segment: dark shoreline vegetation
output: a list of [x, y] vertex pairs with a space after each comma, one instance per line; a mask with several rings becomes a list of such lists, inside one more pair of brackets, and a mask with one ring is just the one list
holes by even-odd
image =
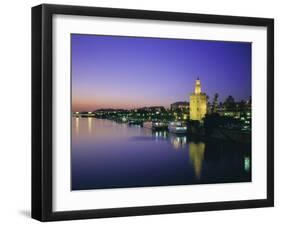
[[110, 120], [120, 123], [125, 123], [131, 126], [136, 126], [147, 127], [147, 123], [151, 121], [151, 125], [149, 128], [153, 130], [169, 130], [168, 126], [172, 123], [181, 123], [182, 128], [186, 128], [186, 131], [180, 133], [187, 134], [191, 139], [208, 140], [216, 139], [244, 143], [251, 143], [251, 100], [245, 101], [235, 102], [233, 97], [229, 96], [224, 103], [217, 103], [218, 95], [216, 94], [214, 98], [214, 102], [212, 104], [208, 103], [207, 108], [207, 112], [204, 118], [199, 121], [189, 119], [189, 103], [184, 101], [171, 104], [170, 109], [167, 109], [162, 106], [155, 106], [132, 109], [100, 109], [90, 112], [73, 112], [73, 117], [91, 117]]

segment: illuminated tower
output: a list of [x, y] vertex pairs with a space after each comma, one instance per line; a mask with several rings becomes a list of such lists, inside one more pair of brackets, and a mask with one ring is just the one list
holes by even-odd
[[199, 78], [197, 78], [195, 85], [195, 91], [190, 96], [190, 119], [193, 120], [201, 120], [204, 118], [207, 111], [207, 98], [206, 94], [201, 92], [201, 84]]

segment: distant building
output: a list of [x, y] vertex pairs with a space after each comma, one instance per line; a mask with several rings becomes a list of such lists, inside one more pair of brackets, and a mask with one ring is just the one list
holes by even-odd
[[251, 99], [246, 101], [243, 100], [238, 102], [234, 102], [234, 101], [230, 104], [226, 102], [220, 104], [218, 108], [218, 113], [220, 116], [233, 118], [241, 122], [242, 130], [251, 131], [251, 122], [252, 114], [251, 103]]
[[189, 103], [185, 101], [179, 101], [181, 102], [176, 102], [171, 104], [171, 111], [174, 111], [179, 109], [180, 110], [185, 111], [189, 110]]
[[176, 102], [171, 104], [171, 113], [172, 113], [175, 120], [176, 121], [185, 121], [189, 119], [189, 103], [185, 101], [179, 101], [181, 102]]
[[190, 96], [190, 119], [193, 120], [197, 120], [201, 121], [205, 116], [207, 112], [207, 98], [206, 94], [201, 92], [201, 84], [199, 78], [197, 78], [195, 85], [195, 91]]
[[144, 107], [136, 109], [135, 108], [135, 112], [140, 111], [150, 112], [154, 113], [152, 112], [156, 113], [158, 112], [158, 113], [162, 112], [166, 112], [166, 109], [162, 106], [152, 106], [148, 107]]

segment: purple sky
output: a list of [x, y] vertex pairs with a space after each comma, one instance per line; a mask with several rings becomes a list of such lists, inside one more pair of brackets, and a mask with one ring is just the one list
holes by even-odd
[[251, 43], [193, 40], [187, 40], [109, 36], [86, 35], [72, 34], [72, 103], [73, 111], [91, 111], [100, 108], [131, 108], [158, 105], [169, 107], [171, 103], [178, 101], [189, 101], [189, 96], [194, 90], [195, 78], [200, 77], [203, 92], [209, 95], [211, 102], [215, 93], [219, 93], [219, 100], [224, 101], [228, 95], [232, 95], [236, 100], [248, 99], [251, 94]]

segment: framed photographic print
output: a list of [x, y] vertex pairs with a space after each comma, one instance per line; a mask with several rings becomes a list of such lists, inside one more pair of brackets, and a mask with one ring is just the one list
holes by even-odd
[[274, 204], [274, 68], [274, 23], [273, 19], [121, 9], [55, 5], [43, 4], [32, 8], [32, 217], [41, 221], [127, 216], [260, 207], [268, 207]]

